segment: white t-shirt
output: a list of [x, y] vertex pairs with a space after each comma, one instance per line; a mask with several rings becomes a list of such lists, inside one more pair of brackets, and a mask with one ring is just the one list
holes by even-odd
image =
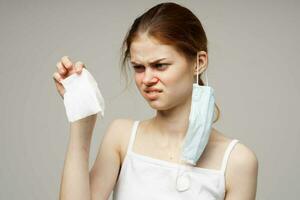
[[239, 141], [236, 139], [232, 140], [225, 151], [222, 162], [222, 166], [220, 170], [203, 168], [180, 164], [154, 158], [133, 152], [132, 148], [135, 138], [139, 121], [135, 121], [132, 130], [126, 155], [122, 164], [120, 174], [117, 182], [113, 191], [113, 200], [197, 200], [201, 199], [206, 200], [224, 200], [225, 194], [225, 170], [229, 155], [234, 146]]

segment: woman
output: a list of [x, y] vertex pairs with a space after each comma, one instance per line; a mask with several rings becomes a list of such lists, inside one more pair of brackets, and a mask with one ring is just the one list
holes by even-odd
[[[124, 51], [122, 64], [124, 68], [129, 58], [134, 71], [134, 77], [137, 88], [151, 107], [156, 110], [156, 116], [146, 120], [116, 119], [109, 126], [103, 139], [95, 162], [90, 172], [88, 166], [90, 144], [97, 115], [93, 115], [71, 123], [70, 130], [70, 139], [64, 167], [60, 191], [60, 199], [108, 199], [113, 190], [113, 199], [120, 200], [147, 199], [160, 199], [165, 200], [172, 199], [202, 199], [251, 200], [255, 199], [257, 182], [258, 162], [255, 153], [237, 140], [227, 137], [215, 128], [211, 129], [209, 140], [202, 155], [195, 166], [186, 171], [189, 178], [179, 184], [177, 180], [179, 172], [184, 165], [179, 158], [183, 141], [188, 127], [188, 120], [191, 104], [192, 90], [195, 77], [199, 73], [200, 86], [204, 85], [200, 76], [207, 69], [208, 59], [207, 40], [206, 35], [200, 22], [192, 12], [186, 8], [174, 3], [161, 3], [150, 9], [135, 20], [124, 41], [123, 45]], [[74, 64], [65, 55], [57, 65], [58, 72], [54, 73], [55, 83], [62, 98], [65, 90], [59, 82], [73, 73], [81, 73], [84, 64], [80, 61]], [[182, 190], [178, 190], [178, 184], [186, 188]], [[219, 112], [214, 122], [218, 120]]]

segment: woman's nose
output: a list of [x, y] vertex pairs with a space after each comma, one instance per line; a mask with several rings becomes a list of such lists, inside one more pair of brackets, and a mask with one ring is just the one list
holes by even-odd
[[143, 79], [143, 83], [146, 85], [151, 85], [149, 84], [157, 83], [158, 81], [158, 79], [149, 67], [147, 70], [146, 68]]

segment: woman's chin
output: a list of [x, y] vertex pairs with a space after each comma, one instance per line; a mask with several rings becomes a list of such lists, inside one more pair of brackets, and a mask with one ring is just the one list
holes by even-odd
[[159, 110], [166, 110], [169, 108], [164, 104], [163, 104], [159, 101], [148, 101], [149, 104], [152, 109]]
[[149, 104], [151, 108], [156, 109], [158, 109], [162, 107], [161, 103], [158, 101], [148, 101], [148, 105]]

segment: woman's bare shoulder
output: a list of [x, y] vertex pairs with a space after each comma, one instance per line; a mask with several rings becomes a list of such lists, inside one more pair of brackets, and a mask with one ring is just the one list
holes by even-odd
[[[241, 159], [246, 159], [250, 158], [252, 160], [256, 160], [256, 155], [254, 151], [248, 146], [241, 141], [239, 140], [237, 144], [235, 146], [230, 155], [231, 163], [234, 162], [240, 162], [243, 160]], [[214, 130], [214, 135], [212, 138], [213, 142], [217, 142], [225, 144], [225, 146], [228, 146], [229, 144], [234, 138], [226, 136], [225, 134], [215, 129]]]
[[114, 129], [116, 133], [115, 136], [117, 138], [114, 138], [120, 142], [120, 144], [125, 141], [122, 140], [127, 140], [128, 136], [130, 136], [130, 134], [134, 121], [133, 119], [127, 118], [117, 118], [112, 121], [110, 127], [111, 125]]
[[[257, 160], [257, 157], [255, 153], [250, 147], [243, 143], [239, 140], [237, 144], [235, 146], [230, 154], [230, 161], [231, 165], [233, 163], [243, 162], [242, 159], [248, 159], [249, 158], [253, 161]], [[234, 138], [226, 136], [225, 134], [216, 129], [213, 129], [213, 131], [211, 139], [211, 143], [215, 143], [219, 145], [225, 145], [225, 147], [228, 147], [229, 144]]]
[[[239, 140], [236, 144], [232, 150], [228, 159], [225, 173], [226, 187], [226, 193], [231, 190], [231, 193], [237, 189], [240, 185], [244, 185], [250, 189], [256, 187], [256, 183], [258, 172], [258, 160], [255, 152], [247, 145], [243, 143]], [[213, 138], [216, 143], [224, 145], [225, 149], [227, 148], [229, 144], [233, 139], [233, 138], [228, 137], [224, 134], [216, 130], [215, 134]], [[243, 177], [242, 179], [239, 177]]]
[[121, 160], [124, 158], [129, 141], [133, 124], [135, 120], [128, 118], [117, 118], [112, 121], [110, 126], [115, 130], [113, 136], [113, 140], [118, 143]]
[[129, 118], [117, 118], [115, 119], [110, 123], [115, 127], [113, 128], [117, 128], [115, 129], [121, 131], [125, 128], [130, 128], [133, 124], [134, 120]]

